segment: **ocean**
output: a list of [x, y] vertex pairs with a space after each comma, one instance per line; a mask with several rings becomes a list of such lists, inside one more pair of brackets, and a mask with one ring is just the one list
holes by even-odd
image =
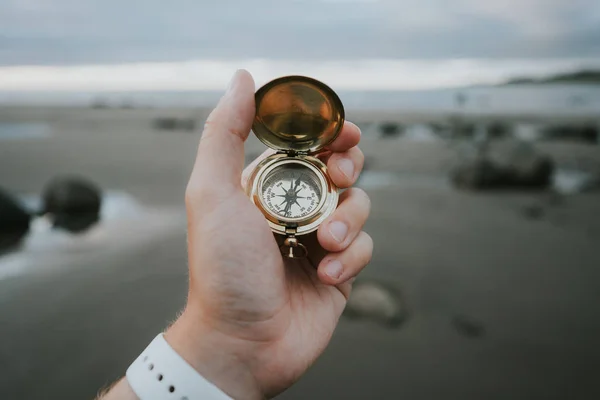
[[[497, 113], [519, 113], [585, 115], [597, 115], [600, 119], [600, 85], [578, 84], [555, 84], [545, 85], [472, 86], [474, 87], [413, 91], [338, 91], [347, 110], [374, 110], [382, 111], [395, 110], [429, 112], [444, 112], [460, 110], [464, 112], [492, 114]], [[146, 107], [160, 108], [164, 107], [175, 108], [212, 107], [223, 93], [214, 91], [168, 91], [160, 92], [150, 91], [128, 92], [66, 92], [0, 91], [0, 105], [30, 105], [89, 106], [113, 108]]]

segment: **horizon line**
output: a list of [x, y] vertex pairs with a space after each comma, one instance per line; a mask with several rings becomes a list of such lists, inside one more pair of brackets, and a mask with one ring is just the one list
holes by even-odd
[[258, 86], [276, 77], [288, 75], [304, 75], [313, 77], [326, 83], [336, 90], [413, 90], [446, 89], [483, 85], [497, 85], [517, 77], [532, 77], [537, 78], [580, 70], [600, 68], [600, 58], [512, 59], [459, 58], [434, 60], [425, 59], [376, 59], [306, 61], [288, 60], [252, 59], [229, 60], [205, 59], [165, 62], [140, 62], [112, 64], [0, 66], [0, 92], [99, 92], [202, 91], [223, 90], [236, 69], [244, 68], [252, 73]]

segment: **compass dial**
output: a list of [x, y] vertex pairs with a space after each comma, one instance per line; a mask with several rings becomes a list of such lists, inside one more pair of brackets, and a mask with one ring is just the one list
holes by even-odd
[[264, 180], [261, 193], [262, 201], [271, 213], [279, 217], [290, 219], [303, 219], [312, 216], [318, 209], [321, 202], [322, 193], [319, 179], [312, 170], [299, 164], [285, 164], [273, 169]]

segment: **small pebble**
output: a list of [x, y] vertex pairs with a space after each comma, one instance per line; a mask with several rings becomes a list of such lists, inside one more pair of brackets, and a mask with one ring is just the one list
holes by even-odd
[[400, 326], [406, 320], [408, 312], [399, 292], [393, 288], [374, 282], [356, 282], [354, 286], [353, 290], [343, 315], [350, 318], [365, 318], [370, 319], [389, 328], [395, 328]]
[[522, 208], [522, 215], [528, 219], [534, 220], [538, 220], [541, 219], [544, 215], [544, 209], [541, 205], [537, 204], [529, 204], [531, 205], [527, 205]]
[[470, 338], [479, 338], [485, 335], [485, 326], [480, 322], [470, 317], [463, 315], [457, 315], [452, 318], [452, 325], [460, 335]]

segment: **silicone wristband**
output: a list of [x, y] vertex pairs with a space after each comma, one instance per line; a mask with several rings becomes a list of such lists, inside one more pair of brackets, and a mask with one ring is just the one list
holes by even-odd
[[126, 376], [129, 384], [140, 400], [231, 400], [231, 398], [203, 377], [191, 366], [167, 343], [162, 334], [159, 334], [127, 369]]

